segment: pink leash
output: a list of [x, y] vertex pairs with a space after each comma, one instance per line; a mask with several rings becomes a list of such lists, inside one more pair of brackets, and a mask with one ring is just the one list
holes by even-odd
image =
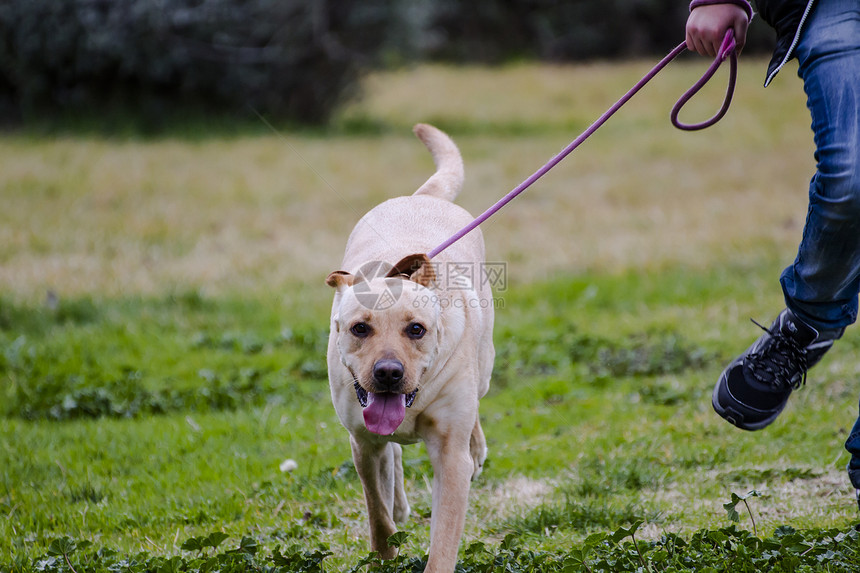
[[[737, 69], [737, 60], [736, 45], [732, 30], [728, 30], [715, 60], [701, 78], [688, 91], [684, 93], [671, 110], [670, 118], [673, 125], [679, 129], [690, 131], [703, 129], [714, 125], [725, 115], [730, 105], [736, 83]], [[598, 129], [669, 63], [686, 49], [686, 43], [681, 43], [664, 58], [596, 121], [578, 137], [547, 163], [474, 220], [427, 254], [428, 259], [432, 259], [453, 244], [487, 220], [508, 203], [529, 187], [559, 163]], [[729, 79], [725, 97], [722, 107], [712, 118], [697, 124], [684, 124], [677, 119], [681, 109], [711, 78], [719, 67], [729, 56], [731, 58]]]

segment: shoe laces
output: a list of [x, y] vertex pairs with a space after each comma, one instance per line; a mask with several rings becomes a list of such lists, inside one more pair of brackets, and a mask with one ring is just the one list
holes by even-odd
[[790, 337], [782, 333], [778, 328], [768, 329], [754, 320], [751, 321], [769, 334], [771, 338], [763, 344], [759, 351], [750, 353], [748, 362], [750, 371], [758, 381], [766, 384], [790, 386], [793, 390], [805, 385], [808, 367], [807, 350]]

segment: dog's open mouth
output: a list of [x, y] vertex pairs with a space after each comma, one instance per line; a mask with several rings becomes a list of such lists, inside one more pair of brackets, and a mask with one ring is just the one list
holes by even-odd
[[408, 394], [392, 393], [375, 393], [369, 392], [362, 388], [356, 379], [354, 385], [358, 401], [362, 407], [365, 424], [368, 430], [379, 435], [392, 435], [402, 422], [405, 416], [405, 409], [413, 405], [418, 389]]

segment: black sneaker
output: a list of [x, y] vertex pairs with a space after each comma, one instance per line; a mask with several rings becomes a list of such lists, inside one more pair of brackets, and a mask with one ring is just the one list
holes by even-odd
[[758, 340], [723, 371], [713, 391], [712, 406], [717, 413], [735, 426], [747, 430], [757, 430], [765, 427], [775, 420], [785, 406], [792, 391], [805, 383], [807, 370], [816, 364], [842, 334], [844, 329], [821, 332], [802, 322], [790, 310], [784, 309], [768, 330], [759, 325], [765, 332]]

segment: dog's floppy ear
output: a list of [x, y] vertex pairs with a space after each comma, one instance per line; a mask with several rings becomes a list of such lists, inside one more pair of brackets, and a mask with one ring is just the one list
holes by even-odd
[[413, 254], [405, 257], [398, 262], [388, 274], [388, 278], [400, 275], [406, 275], [408, 279], [425, 287], [430, 287], [436, 280], [436, 274], [434, 268], [426, 254]]
[[345, 271], [334, 271], [328, 275], [325, 282], [329, 286], [335, 288], [338, 292], [353, 285], [355, 278], [353, 275]]

